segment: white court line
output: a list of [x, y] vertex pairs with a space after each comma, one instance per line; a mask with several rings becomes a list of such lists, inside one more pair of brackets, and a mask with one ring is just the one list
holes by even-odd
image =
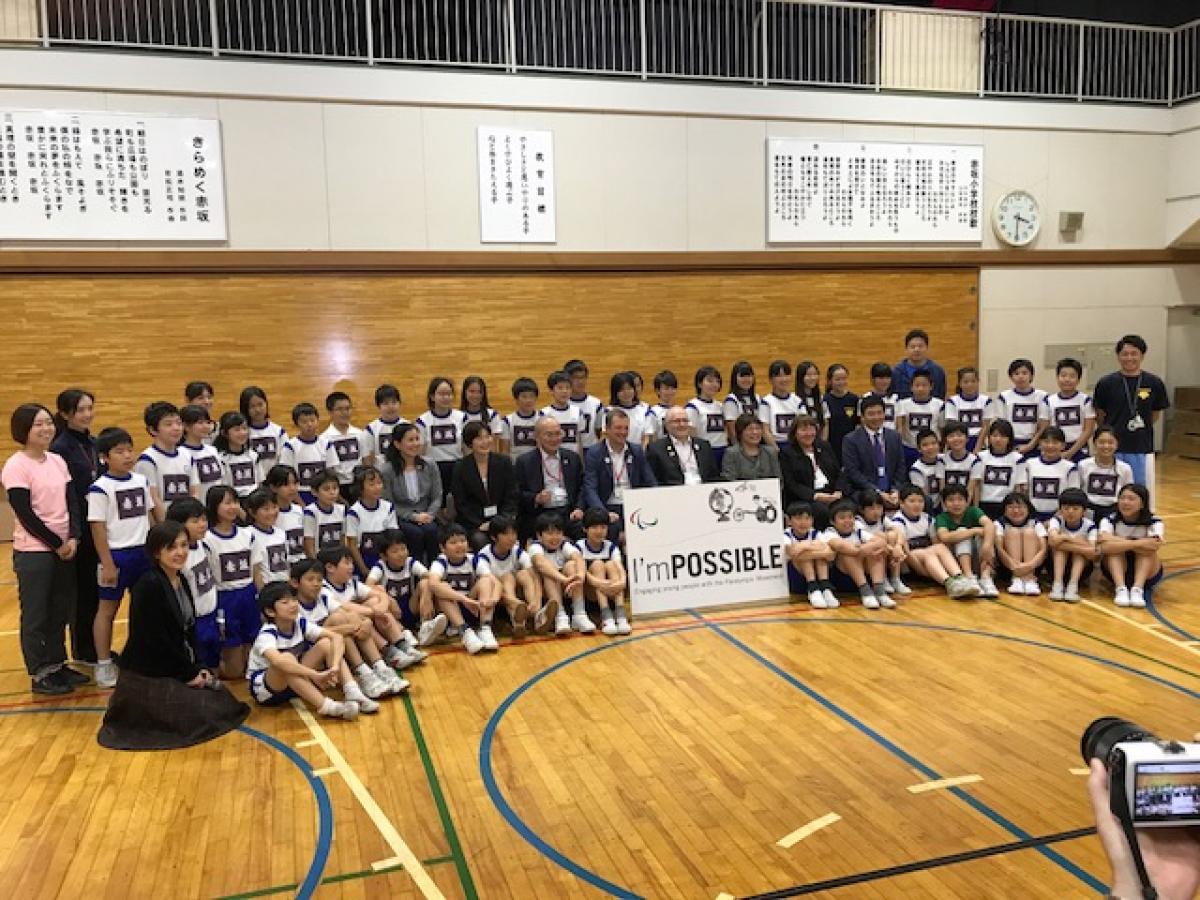
[[718, 894], [715, 900], [736, 900], [733, 894], [726, 893]]
[[320, 742], [315, 739], [311, 739], [298, 742], [294, 745], [297, 750], [314, 746], [319, 746]]
[[428, 900], [445, 900], [444, 895], [428, 874], [420, 861], [409, 847], [323, 728], [299, 699], [293, 699], [292, 704], [299, 716], [368, 815], [393, 853], [395, 859], [411, 876], [424, 897]]
[[[0, 631], [0, 637], [18, 636], [20, 633], [20, 629], [10, 630]], [[120, 625], [127, 624], [128, 619], [116, 619], [113, 623], [114, 625]]]
[[1069, 774], [1077, 776], [1086, 776], [1090, 775], [1090, 769], [1086, 768], [1070, 768], [1068, 770]]
[[389, 858], [377, 861], [371, 864], [372, 871], [378, 872], [398, 866], [402, 866], [402, 860], [398, 857], [391, 857]]
[[935, 790], [944, 789], [982, 781], [983, 777], [977, 774], [972, 774], [941, 779], [909, 786], [906, 788], [910, 793], [917, 794]]
[[1084, 605], [1113, 618], [1139, 629], [1184, 651], [1200, 657], [1200, 650], [1186, 642], [1178, 640], [1148, 625], [1126, 617], [1104, 607], [1090, 600], [1084, 600]]
[[778, 846], [788, 849], [818, 831], [841, 820], [840, 815], [832, 812], [810, 822], [777, 841]]
[[327, 768], [315, 769], [312, 773], [318, 777], [324, 777], [331, 774], [337, 773], [340, 770], [336, 767], [325, 767]]

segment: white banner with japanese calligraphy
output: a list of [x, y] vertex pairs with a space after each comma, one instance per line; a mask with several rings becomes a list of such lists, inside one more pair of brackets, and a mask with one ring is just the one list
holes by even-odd
[[767, 182], [768, 242], [978, 242], [982, 241], [983, 146], [815, 141], [791, 138], [767, 140]]
[[481, 243], [555, 243], [555, 202], [553, 156], [553, 132], [537, 131], [481, 126], [478, 130]]
[[0, 112], [0, 240], [221, 241], [227, 238], [220, 126], [217, 120], [110, 113], [16, 110]]
[[634, 612], [641, 614], [786, 597], [789, 592], [783, 548], [783, 517], [779, 479], [772, 479], [648, 488], [626, 492], [624, 505], [626, 544], [625, 557]]

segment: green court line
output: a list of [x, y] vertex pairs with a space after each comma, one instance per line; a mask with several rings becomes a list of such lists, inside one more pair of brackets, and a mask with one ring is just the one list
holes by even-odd
[[1152, 656], [1071, 626], [1062, 623], [1049, 618], [1023, 609], [1001, 600], [996, 602], [999, 606], [1022, 615], [1027, 616], [1089, 639], [1164, 667], [1193, 678], [1200, 678], [1200, 674], [1180, 667]]
[[[392, 873], [404, 869], [400, 864], [379, 869], [368, 869], [324, 877], [320, 883], [326, 885]], [[299, 886], [298, 882], [264, 888], [252, 891], [222, 896], [216, 900], [245, 900], [277, 894], [294, 892]], [[432, 866], [453, 861], [453, 857], [448, 855], [422, 860], [422, 866]]]
[[442, 790], [411, 696], [406, 692], [402, 697], [409, 722], [441, 822], [466, 900], [478, 900], [478, 894]]

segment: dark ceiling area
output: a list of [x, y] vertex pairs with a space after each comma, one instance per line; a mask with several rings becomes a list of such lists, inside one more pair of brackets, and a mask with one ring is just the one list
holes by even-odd
[[1200, 19], [1200, 0], [881, 0], [888, 5], [916, 6], [984, 10], [1009, 14], [1042, 16], [1172, 27]]

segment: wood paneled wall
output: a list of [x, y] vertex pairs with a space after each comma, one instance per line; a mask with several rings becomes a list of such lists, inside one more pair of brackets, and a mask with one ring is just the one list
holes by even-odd
[[[716, 364], [727, 378], [731, 363], [744, 357], [753, 362], [765, 391], [767, 364], [776, 357], [849, 365], [853, 390], [864, 390], [871, 362], [900, 360], [904, 331], [917, 325], [931, 332], [933, 356], [949, 370], [977, 361], [978, 270], [943, 270], [461, 275], [234, 275], [12, 276], [3, 281], [6, 376], [0, 382], [0, 416], [32, 397], [52, 407], [58, 390], [79, 384], [98, 395], [97, 428], [121, 423], [142, 440], [141, 410], [150, 399], [182, 400], [183, 385], [193, 378], [206, 378], [217, 388], [216, 412], [236, 408], [237, 393], [247, 384], [259, 384], [271, 398], [273, 417], [291, 431], [290, 408], [303, 399], [319, 405], [335, 385], [351, 393], [360, 425], [374, 418], [373, 389], [385, 380], [400, 386], [408, 418], [422, 412], [427, 381], [434, 374], [485, 376], [494, 407], [511, 410], [510, 383], [521, 374], [534, 377], [546, 397], [545, 375], [571, 357], [583, 357], [592, 369], [591, 391], [606, 400], [611, 373], [633, 367], [649, 382], [660, 368], [672, 368], [681, 380], [681, 397], [690, 396], [693, 373], [700, 364]], [[2, 434], [4, 455], [13, 448], [5, 427]]]

